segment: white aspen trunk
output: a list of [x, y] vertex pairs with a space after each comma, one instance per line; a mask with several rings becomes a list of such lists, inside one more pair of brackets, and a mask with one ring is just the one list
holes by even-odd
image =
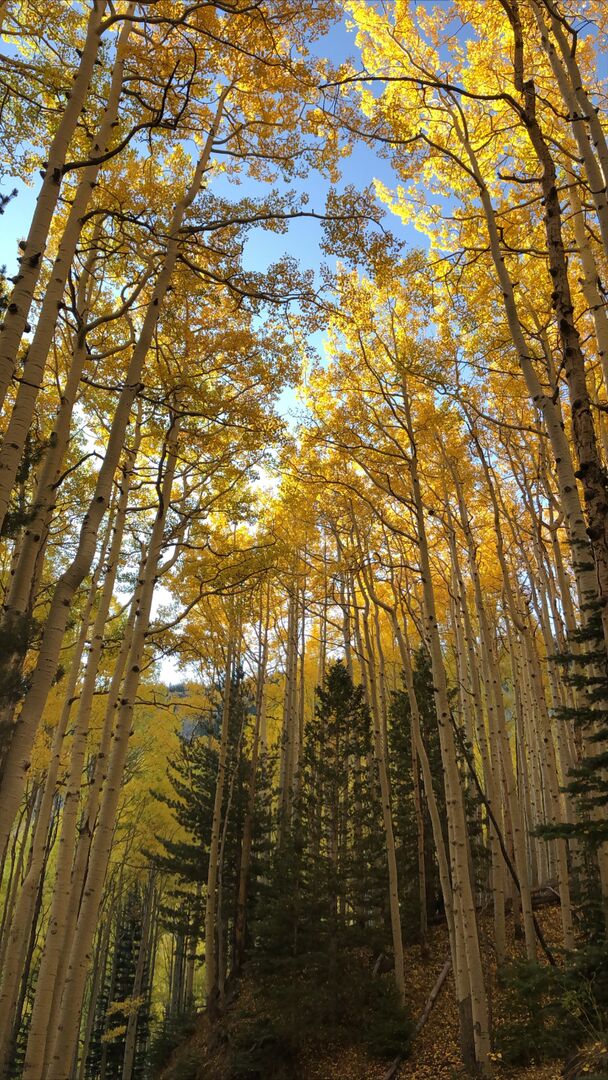
[[306, 587], [304, 581], [301, 592], [301, 620], [299, 628], [299, 677], [297, 695], [298, 712], [297, 717], [297, 751], [294, 757], [294, 795], [297, 801], [300, 789], [300, 758], [304, 739], [305, 703], [306, 625]]
[[6, 1067], [6, 1054], [10, 1046], [11, 1029], [19, 990], [19, 981], [31, 932], [37, 897], [47, 852], [47, 841], [64, 739], [73, 703], [82, 658], [89, 632], [92, 612], [110, 538], [109, 528], [100, 552], [97, 568], [92, 579], [86, 606], [82, 616], [81, 628], [70, 666], [62, 709], [54, 731], [50, 759], [32, 843], [30, 862], [20, 893], [17, 913], [3, 941], [4, 948], [0, 957], [0, 968], [3, 974], [0, 989], [0, 1076]]
[[[386, 680], [386, 668], [380, 628], [378, 605], [374, 605], [374, 627], [375, 649], [374, 655], [377, 659], [378, 674], [377, 683], [377, 691], [380, 714], [382, 743], [385, 755], [388, 759], [389, 748], [388, 743], [388, 710]], [[389, 784], [389, 795], [390, 793], [390, 782]]]
[[[42, 563], [41, 556], [47, 540], [50, 517], [57, 498], [56, 483], [69, 438], [71, 419], [87, 354], [86, 345], [82, 334], [76, 332], [72, 337], [72, 358], [53, 427], [53, 432], [38, 475], [32, 508], [32, 516], [25, 526], [21, 535], [16, 558], [9, 576], [9, 585], [3, 605], [3, 624], [25, 613], [32, 601], [32, 586], [37, 562]], [[76, 310], [81, 321], [86, 321], [89, 304], [89, 296], [93, 283], [92, 271], [98, 255], [95, 236], [92, 242], [93, 249], [80, 277], [76, 301]]]
[[458, 683], [460, 707], [466, 738], [471, 747], [475, 747], [477, 740], [473, 715], [472, 694], [472, 688], [469, 676], [468, 658], [462, 622], [460, 602], [458, 581], [453, 571], [452, 576], [452, 597], [450, 605], [450, 616], [454, 634], [454, 646]]
[[569, 194], [575, 238], [581, 262], [583, 274], [580, 284], [591, 313], [594, 325], [598, 356], [600, 361], [604, 385], [604, 390], [608, 395], [608, 319], [602, 295], [598, 286], [600, 277], [597, 265], [590, 246], [582, 208], [576, 188], [573, 183], [569, 190]]
[[339, 579], [339, 604], [342, 614], [342, 636], [346, 668], [350, 678], [353, 679], [353, 667], [351, 633], [351, 622], [347, 581], [345, 577], [346, 569], [344, 563], [342, 544], [338, 535], [334, 530], [340, 574]]
[[139, 685], [154, 590], [158, 576], [165, 524], [170, 501], [177, 454], [178, 425], [174, 422], [168, 436], [166, 461], [161, 485], [159, 478], [159, 504], [147, 552], [141, 587], [141, 599], [135, 622], [115, 726], [106, 782], [103, 789], [97, 825], [92, 844], [88, 872], [76, 929], [71, 945], [62, 997], [53, 1039], [49, 1041], [48, 1069], [39, 1055], [34, 1060], [27, 1049], [22, 1080], [37, 1080], [44, 1075], [47, 1080], [64, 1080], [69, 1073], [77, 1044], [85, 983], [92, 957], [92, 947], [115, 828], [116, 815], [132, 727], [134, 703]]
[[422, 495], [418, 471], [417, 449], [411, 417], [407, 387], [403, 385], [403, 405], [410, 445], [409, 465], [420, 555], [420, 566], [423, 590], [424, 620], [431, 657], [435, 700], [446, 791], [446, 808], [451, 830], [450, 836], [453, 888], [455, 901], [461, 914], [465, 952], [471, 988], [471, 1007], [476, 1059], [481, 1075], [489, 1075], [491, 1043], [488, 1004], [483, 974], [473, 891], [470, 873], [466, 817], [459, 773], [439, 631], [437, 621]]
[[411, 747], [411, 758], [413, 797], [416, 824], [417, 844], [418, 890], [420, 912], [419, 919], [419, 927], [421, 956], [425, 958], [429, 956], [428, 938], [427, 884], [426, 879], [425, 842], [425, 825], [423, 813], [420, 782], [420, 768], [419, 757], [412, 728]]
[[608, 146], [602, 124], [597, 111], [584, 88], [582, 74], [578, 64], [574, 50], [569, 43], [564, 32], [564, 27], [553, 0], [546, 5], [551, 14], [551, 28], [557, 42], [563, 65], [568, 75], [569, 83], [575, 93], [578, 103], [580, 112], [589, 128], [593, 145], [597, 154], [602, 172], [604, 188], [608, 187]]
[[[588, 182], [588, 189], [594, 204], [605, 253], [608, 257], [608, 202], [606, 198], [606, 187], [608, 176], [604, 177], [594, 153], [594, 149], [587, 130], [591, 116], [595, 111], [583, 89], [581, 72], [563, 34], [563, 29], [557, 19], [551, 19], [551, 28], [563, 50], [561, 59], [551, 37], [544, 15], [536, 0], [532, 0], [532, 6], [540, 34], [541, 42], [549, 60], [561, 94], [569, 115], [568, 117]], [[582, 93], [584, 100], [578, 100]]]
[[[77, 332], [72, 338], [72, 360], [53, 430], [37, 481], [31, 516], [16, 546], [9, 574], [8, 587], [2, 607], [2, 626], [4, 633], [10, 636], [26, 616], [31, 614], [43, 568], [44, 556], [52, 513], [57, 499], [59, 470], [69, 439], [71, 418], [87, 353], [84, 339]], [[79, 283], [76, 306], [81, 318], [86, 318], [88, 296], [91, 286], [91, 271], [98, 252], [93, 251], [85, 266]], [[19, 685], [18, 676], [22, 671], [25, 658], [23, 645], [12, 649], [12, 655], [4, 660], [7, 682]], [[14, 722], [15, 696], [11, 691], [4, 693], [0, 715], [0, 723], [9, 727]]]
[[227, 645], [220, 745], [219, 749], [218, 766], [211, 831], [205, 914], [205, 983], [206, 1005], [211, 1016], [217, 1008], [218, 989], [217, 920], [217, 896], [222, 813], [226, 780], [229, 734], [229, 721], [231, 702], [231, 688], [235, 648], [233, 640], [229, 640]]
[[[562, 214], [557, 169], [548, 144], [537, 118], [537, 96], [533, 79], [520, 84], [516, 74], [516, 86], [522, 95], [523, 105], [519, 113], [541, 169], [540, 183], [543, 199], [543, 220], [546, 238], [548, 261], [552, 287], [551, 302], [557, 326], [569, 399], [572, 436], [578, 462], [576, 476], [580, 479], [583, 490], [587, 523], [586, 531], [593, 551], [599, 599], [605, 642], [608, 647], [608, 479], [602, 464], [587, 380], [586, 366], [572, 300], [568, 272], [568, 265], [562, 230]], [[515, 51], [519, 45], [515, 37]]]
[[514, 641], [514, 633], [509, 618], [507, 618], [507, 631], [511, 672], [511, 679], [514, 697], [515, 711], [517, 778], [517, 788], [518, 796], [523, 812], [529, 864], [530, 889], [535, 889], [539, 884], [538, 861], [537, 855], [538, 839], [531, 835], [538, 817], [533, 810], [533, 802], [532, 779], [530, 773], [529, 760], [530, 754], [525, 732], [524, 709], [522, 694], [523, 677], [520, 666], [518, 653]]
[[[141, 603], [141, 585], [144, 569], [144, 556], [142, 556], [138, 572], [136, 585], [120, 649], [114, 664], [102, 728], [84, 813], [79, 828], [78, 841], [71, 878], [71, 889], [66, 914], [65, 939], [68, 943], [72, 940], [84, 889], [92, 841], [104, 784], [106, 780], [113, 732], [119, 704], [119, 696], [136, 618]], [[60, 1004], [60, 998], [69, 954], [65, 951], [60, 956], [53, 993], [53, 1005], [48, 1027], [52, 1032], [55, 1027], [55, 1017]]]
[[[519, 659], [520, 684], [522, 693], [525, 744], [532, 782], [531, 795], [534, 827], [544, 824], [548, 816], [545, 811], [544, 784], [541, 769], [537, 733], [540, 726], [537, 704], [531, 683], [529, 661], [522, 634], [515, 629], [515, 641]], [[539, 855], [539, 867], [542, 883], [546, 883], [550, 876], [549, 863], [550, 844], [543, 843], [539, 840], [537, 848]]]
[[[459, 487], [459, 501], [469, 548], [469, 562], [477, 609], [484, 669], [486, 673], [490, 723], [490, 732], [506, 787], [506, 799], [514, 848], [514, 859], [519, 882], [527, 957], [530, 961], [536, 959], [536, 936], [534, 927], [524, 828], [516, 786], [512, 750], [508, 734], [501, 682], [483, 598], [479, 574], [474, 552], [472, 533], [461, 489]], [[489, 474], [486, 474], [495, 513], [494, 521], [498, 553], [507, 597], [512, 597], [503, 548], [499, 514]]]
[[9, 300], [0, 337], [0, 409], [3, 405], [17, 364], [19, 348], [26, 327], [36, 285], [39, 277], [52, 219], [58, 202], [67, 152], [85, 103], [100, 46], [107, 0], [91, 0], [86, 35], [80, 56], [80, 63], [70, 91], [66, 106], [50, 146], [42, 183], [28, 235], [20, 257], [18, 275]]
[[78, 830], [78, 816], [82, 778], [96, 680], [103, 648], [104, 634], [112, 600], [122, 545], [128, 505], [132, 472], [138, 445], [137, 436], [135, 444], [127, 459], [106, 568], [105, 576], [96, 614], [77, 708], [72, 741], [70, 763], [66, 784], [51, 906], [32, 1008], [28, 1041], [28, 1053], [36, 1060], [40, 1060], [46, 1042], [60, 960], [71, 945], [65, 934], [70, 921], [71, 906], [77, 900], [72, 894], [72, 870]]
[[[490, 732], [488, 736], [484, 714], [482, 688], [465, 588], [459, 561], [454, 530], [450, 527], [450, 550], [456, 590], [456, 601], [464, 620], [464, 641], [468, 658], [469, 676], [477, 741], [480, 750], [484, 780], [484, 792], [497, 822], [502, 827], [502, 809], [500, 797], [498, 745], [495, 735], [494, 701], [489, 681], [487, 659], [482, 647], [482, 659], [481, 668], [484, 675], [485, 700]], [[490, 820], [488, 827], [491, 861], [490, 877], [494, 916], [495, 949], [499, 964], [504, 960], [506, 945], [505, 910], [505, 868], [496, 826]], [[478, 579], [475, 548], [461, 491], [457, 485], [463, 531], [465, 535], [471, 575], [475, 574]], [[474, 591], [478, 602], [478, 583]], [[456, 626], [457, 635], [460, 619]]]
[[243, 829], [234, 932], [235, 944], [234, 970], [237, 974], [242, 967], [245, 953], [247, 922], [247, 904], [253, 835], [256, 787], [261, 736], [261, 722], [264, 709], [266, 672], [268, 652], [268, 638], [270, 611], [268, 602], [265, 613], [261, 605], [259, 628], [259, 646], [256, 685], [255, 708], [255, 721], [251, 754], [250, 771], [247, 794], [247, 804]]
[[[522, 635], [524, 646], [527, 652], [532, 689], [537, 702], [540, 725], [539, 735], [542, 746], [541, 765], [543, 774], [549, 824], [561, 824], [564, 819], [563, 805], [560, 798], [559, 781], [556, 756], [549, 713], [542, 683], [542, 675], [535, 643], [529, 631], [525, 628]], [[574, 949], [574, 938], [568, 862], [566, 841], [562, 838], [557, 838], [554, 843], [558, 881], [561, 905], [561, 915], [565, 949]]]
[[95, 552], [98, 528], [107, 508], [111, 487], [122, 449], [134, 402], [139, 392], [143, 368], [177, 259], [180, 243], [180, 229], [187, 211], [199, 191], [210, 157], [229, 88], [225, 88], [220, 96], [214, 120], [204, 145], [190, 185], [175, 207], [169, 229], [169, 238], [162, 268], [158, 276], [117, 404], [107, 442], [105, 456], [98, 474], [94, 493], [82, 523], [76, 554], [69, 567], [60, 577], [54, 592], [35, 670], [32, 675], [30, 688], [23, 703], [8, 753], [0, 794], [0, 852], [4, 849], [30, 766], [29, 757], [42, 712], [55, 674], [73, 597], [89, 569]]
[[[4, 927], [10, 924], [9, 909], [18, 840], [20, 835], [22, 825], [28, 809], [28, 803], [26, 798], [23, 805], [20, 810], [13, 830], [12, 841], [4, 857], [2, 866], [3, 872], [4, 899], [2, 917], [0, 928], [0, 940], [4, 935]], [[7, 864], [8, 860], [8, 874], [6, 874]]]
[[296, 731], [297, 667], [297, 607], [297, 588], [294, 576], [289, 593], [285, 667], [285, 687], [283, 705], [283, 716], [281, 746], [280, 782], [279, 802], [281, 819], [280, 826], [282, 835], [290, 824], [293, 792], [294, 767], [297, 735]]
[[[234, 760], [230, 775], [223, 817], [218, 855], [216, 920], [217, 962], [217, 981], [220, 1011], [224, 1010], [227, 968], [226, 959], [226, 925], [224, 917], [224, 874], [226, 843], [233, 801], [235, 784], [237, 776], [242, 749], [242, 745], [247, 718], [244, 714], [238, 736]], [[240, 617], [237, 632], [237, 641], [242, 639], [242, 623]], [[234, 665], [234, 671], [238, 670], [240, 665], [240, 656], [236, 655]]]
[[107, 150], [118, 111], [123, 82], [125, 53], [132, 24], [130, 18], [135, 6], [132, 1], [127, 8], [125, 21], [119, 37], [107, 104], [100, 126], [89, 150], [89, 157], [95, 163], [83, 168], [46, 288], [33, 339], [27, 350], [24, 365], [23, 378], [20, 382], [8, 425], [0, 446], [0, 529], [4, 520], [31, 423], [39, 390], [42, 384], [45, 369], [70, 268], [73, 261], [82, 227], [82, 222], [89, 203], [100, 167], [98, 160]]
[[324, 537], [323, 544], [323, 594], [321, 612], [319, 619], [319, 655], [317, 675], [317, 684], [322, 686], [325, 673], [327, 659], [328, 603], [329, 605], [327, 572], [328, 558], [326, 537]]
[[15, 905], [19, 889], [21, 887], [24, 861], [27, 845], [27, 840], [30, 826], [35, 817], [40, 791], [36, 791], [33, 795], [26, 797], [22, 811], [15, 829], [11, 853], [10, 871], [6, 885], [5, 900], [2, 921], [2, 940], [5, 941], [5, 934], [12, 922]]
[[560, 500], [565, 519], [571, 551], [581, 613], [582, 618], [587, 603], [598, 596], [598, 579], [591, 564], [591, 552], [569, 445], [558, 406], [552, 395], [545, 392], [530, 359], [532, 352], [526, 341], [519, 318], [513, 283], [506, 267], [493, 205], [476, 157], [469, 141], [455, 121], [459, 137], [466, 152], [478, 187], [487, 227], [490, 250], [500, 285], [509, 329], [531, 400], [542, 416], [552, 448]]
[[132, 1080], [135, 1059], [137, 1028], [140, 1006], [134, 1004], [142, 994], [146, 962], [148, 958], [149, 936], [152, 907], [152, 881], [150, 881], [146, 893], [144, 915], [142, 922], [142, 932], [136, 965], [132, 995], [125, 1038], [125, 1046], [123, 1062], [122, 1080]]
[[[449, 935], [453, 959], [455, 955], [453, 898], [448, 857], [446, 850], [440, 816], [432, 780], [432, 774], [421, 730], [419, 708], [414, 683], [409, 642], [400, 625], [394, 608], [391, 617], [403, 667], [404, 678], [411, 716], [413, 743], [421, 768], [425, 794], [430, 818]], [[461, 970], [454, 964], [455, 978], [462, 974]], [[467, 997], [470, 993], [470, 987], [466, 992]]]
[[362, 619], [367, 665], [369, 693], [373, 726], [374, 753], [380, 786], [383, 820], [387, 852], [387, 863], [389, 883], [389, 900], [395, 971], [395, 981], [401, 1002], [405, 1001], [405, 982], [404, 959], [399, 900], [398, 873], [390, 799], [390, 791], [385, 747], [381, 727], [382, 723], [378, 698], [378, 691], [372, 643], [369, 628], [369, 601], [365, 594], [365, 608]]

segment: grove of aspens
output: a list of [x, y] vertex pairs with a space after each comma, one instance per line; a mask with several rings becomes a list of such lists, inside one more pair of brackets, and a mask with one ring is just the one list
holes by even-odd
[[0, 0], [0, 1080], [608, 1080], [608, 0]]

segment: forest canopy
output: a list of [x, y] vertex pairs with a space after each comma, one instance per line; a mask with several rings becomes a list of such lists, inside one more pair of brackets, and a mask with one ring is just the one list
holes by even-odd
[[608, 6], [596, 0], [0, 0], [0, 1033], [1, 1080], [249, 1080], [344, 1077], [608, 1077]]

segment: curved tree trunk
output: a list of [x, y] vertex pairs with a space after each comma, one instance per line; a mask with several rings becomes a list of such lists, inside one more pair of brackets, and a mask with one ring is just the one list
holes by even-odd
[[85, 41], [80, 54], [80, 63], [63, 113], [50, 147], [42, 184], [27, 238], [23, 247], [17, 279], [10, 296], [0, 339], [0, 408], [2, 408], [17, 364], [19, 350], [33, 300], [34, 291], [39, 277], [52, 219], [58, 200], [68, 148], [87, 98], [90, 84], [101, 43], [104, 16], [108, 0], [92, 0]]

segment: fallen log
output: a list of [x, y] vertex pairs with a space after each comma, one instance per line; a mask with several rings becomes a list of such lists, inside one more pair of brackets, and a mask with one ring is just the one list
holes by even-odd
[[[451, 969], [451, 957], [448, 957], [434, 985], [428, 998], [424, 1009], [414, 1029], [412, 1037], [412, 1041], [416, 1038], [426, 1023], [430, 1015], [436, 1000]], [[391, 1064], [382, 1080], [394, 1080], [404, 1059], [404, 1055], [399, 1055]]]

